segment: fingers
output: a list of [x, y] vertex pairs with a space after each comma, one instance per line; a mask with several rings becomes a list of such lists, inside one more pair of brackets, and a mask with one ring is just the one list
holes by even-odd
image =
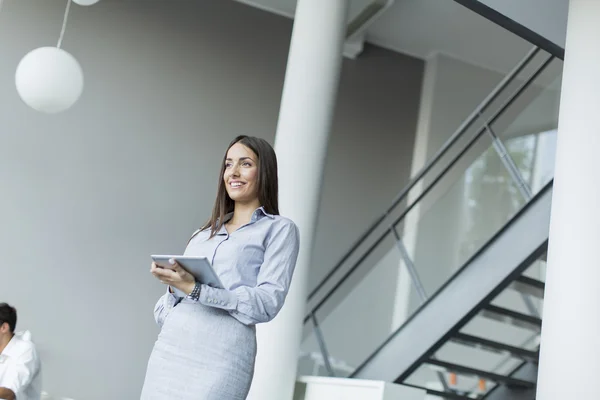
[[172, 259], [170, 261], [171, 267], [170, 269], [175, 272], [181, 277], [184, 278], [192, 275], [187, 270], [176, 261]]
[[179, 272], [183, 269], [182, 268], [175, 259], [170, 259], [169, 262], [170, 265], [172, 270], [177, 271], [175, 272]]
[[161, 279], [171, 279], [176, 278], [177, 274], [174, 270], [163, 268], [157, 268], [152, 274]]
[[191, 275], [173, 259], [170, 259], [168, 268], [166, 265], [163, 267], [159, 265], [154, 262], [152, 262], [150, 271], [154, 277], [158, 279], [164, 284], [173, 286], [173, 285], [186, 279], [189, 274], [191, 278]]
[[165, 269], [159, 266], [154, 262], [151, 265], [150, 271], [152, 275], [156, 276], [154, 277], [159, 277], [160, 275]]

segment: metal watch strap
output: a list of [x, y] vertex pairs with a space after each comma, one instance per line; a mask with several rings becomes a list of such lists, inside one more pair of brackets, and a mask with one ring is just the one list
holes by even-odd
[[196, 282], [192, 292], [187, 296], [193, 300], [197, 301], [199, 300], [200, 294], [201, 284], [198, 282]]

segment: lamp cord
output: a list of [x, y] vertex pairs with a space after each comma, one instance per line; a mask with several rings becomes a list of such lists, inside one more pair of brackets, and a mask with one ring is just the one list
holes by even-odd
[[[72, 0], [67, 0], [67, 4], [64, 15], [63, 22], [60, 34], [57, 45], [57, 48], [61, 48], [61, 47], [65, 32], [69, 13], [70, 8]], [[1, 6], [1, 1], [3, 0], [0, 0], [0, 8]]]

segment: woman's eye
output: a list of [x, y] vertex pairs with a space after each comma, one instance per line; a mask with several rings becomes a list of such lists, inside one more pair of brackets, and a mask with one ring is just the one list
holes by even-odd
[[233, 165], [230, 163], [226, 163], [225, 166], [227, 168], [229, 168]]
[[248, 162], [244, 162], [243, 165], [243, 166], [250, 167], [251, 165], [252, 164]]

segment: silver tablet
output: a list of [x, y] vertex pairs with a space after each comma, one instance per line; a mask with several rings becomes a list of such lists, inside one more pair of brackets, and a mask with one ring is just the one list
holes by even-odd
[[[151, 255], [151, 257], [156, 264], [164, 268], [172, 268], [168, 261], [173, 258], [181, 266], [193, 275], [198, 282], [217, 288], [224, 288], [224, 287], [207, 258], [203, 257], [184, 256], [172, 255]], [[175, 288], [173, 288], [174, 292], [181, 297], [188, 295]]]

